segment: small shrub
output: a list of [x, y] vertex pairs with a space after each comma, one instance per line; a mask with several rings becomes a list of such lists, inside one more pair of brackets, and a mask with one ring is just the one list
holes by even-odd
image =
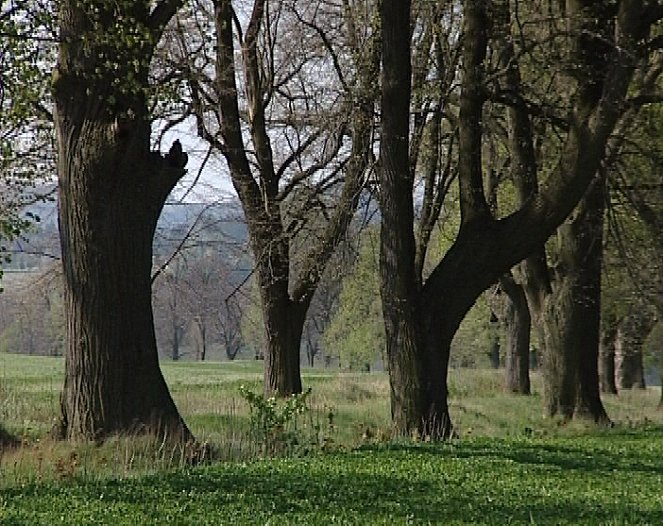
[[[250, 430], [252, 437], [265, 455], [276, 455], [306, 453], [312, 448], [328, 448], [331, 438], [322, 435], [322, 425], [315, 423], [308, 402], [311, 392], [310, 388], [302, 394], [295, 394], [280, 400], [275, 397], [268, 397], [254, 392], [242, 385], [239, 390], [241, 396], [248, 402], [250, 409]], [[333, 415], [327, 414], [328, 428], [333, 430]]]

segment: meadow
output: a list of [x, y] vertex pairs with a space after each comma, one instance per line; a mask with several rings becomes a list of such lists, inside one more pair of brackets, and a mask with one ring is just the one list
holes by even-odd
[[304, 384], [312, 389], [307, 401], [310, 410], [288, 422], [288, 436], [271, 449], [252, 424], [250, 404], [240, 394], [240, 386], [260, 392], [261, 364], [254, 362], [217, 363], [165, 362], [162, 368], [180, 410], [197, 439], [210, 445], [195, 466], [187, 449], [175, 447], [157, 437], [136, 439], [118, 437], [101, 444], [56, 442], [47, 437], [56, 417], [63, 366], [63, 359], [0, 354], [0, 422], [6, 431], [21, 438], [21, 445], [0, 452], [0, 525], [57, 524], [436, 524], [663, 524], [663, 429], [658, 408], [659, 388], [626, 392], [604, 399], [615, 426], [609, 429], [542, 418], [540, 378], [533, 374], [534, 395], [525, 397], [503, 393], [501, 371], [457, 368], [450, 373], [451, 407], [459, 437], [441, 444], [389, 440], [388, 378], [382, 373], [350, 373], [321, 369], [304, 369]]

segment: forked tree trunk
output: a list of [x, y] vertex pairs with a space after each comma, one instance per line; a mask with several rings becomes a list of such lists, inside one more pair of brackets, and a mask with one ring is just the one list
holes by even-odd
[[[318, 156], [321, 152], [310, 153], [309, 149], [317, 145], [313, 135], [302, 140], [302, 149], [291, 155], [290, 160], [277, 167], [268, 128], [270, 102], [277, 88], [264, 73], [260, 44], [271, 18], [269, 4], [266, 0], [255, 0], [241, 44], [241, 56], [235, 49], [237, 16], [230, 0], [214, 2], [217, 43], [215, 90], [218, 103], [217, 117], [223, 142], [218, 140], [216, 130], [203, 134], [227, 159], [233, 184], [241, 201], [246, 218], [256, 265], [266, 339], [265, 360], [265, 393], [283, 396], [301, 392], [300, 361], [300, 348], [306, 312], [328, 261], [347, 229], [358, 205], [365, 170], [370, 166], [375, 92], [373, 84], [377, 68], [377, 54], [372, 49], [355, 49], [353, 57], [357, 59], [357, 85], [345, 86], [352, 89], [352, 97], [344, 102], [348, 115], [342, 115], [352, 140], [350, 155], [344, 165], [344, 183], [334, 211], [319, 238], [311, 239], [300, 259], [300, 270], [291, 274], [290, 241], [281, 207], [286, 205], [284, 190], [287, 173], [303, 175], [310, 169], [292, 169], [302, 159]], [[240, 56], [244, 79], [245, 115], [240, 113], [240, 100], [235, 61]], [[207, 115], [199, 114], [197, 118], [200, 130], [206, 130]], [[311, 166], [311, 172], [314, 176], [324, 168]], [[251, 145], [246, 145], [247, 134]]]
[[415, 241], [413, 229], [414, 213], [411, 195], [413, 180], [409, 169], [408, 152], [409, 103], [411, 80], [410, 49], [405, 43], [409, 41], [410, 1], [406, 0], [401, 2], [386, 2], [382, 4], [382, 19], [396, 22], [384, 24], [382, 55], [384, 67], [383, 76], [382, 107], [391, 109], [383, 113], [382, 126], [382, 141], [380, 153], [382, 168], [380, 173], [382, 224], [380, 239], [380, 265], [382, 308], [385, 325], [387, 366], [389, 370], [392, 418], [394, 433], [399, 436], [429, 433], [430, 422], [436, 418], [432, 401], [428, 399], [430, 371], [426, 371], [424, 344], [418, 309], [419, 290], [415, 267]]
[[[174, 404], [159, 368], [151, 301], [152, 241], [158, 218], [167, 196], [184, 171], [186, 161], [178, 142], [166, 158], [150, 150], [150, 130], [145, 94], [150, 48], [145, 42], [126, 47], [122, 38], [110, 44], [92, 29], [93, 23], [113, 28], [118, 15], [103, 2], [84, 11], [79, 2], [61, 2], [61, 31], [65, 41], [60, 47], [59, 63], [55, 74], [56, 128], [58, 137], [59, 217], [65, 285], [66, 357], [64, 390], [61, 399], [61, 418], [58, 431], [64, 437], [98, 439], [113, 433], [153, 432], [184, 440], [192, 438]], [[152, 21], [143, 3], [132, 4], [122, 3], [118, 8], [141, 29], [149, 26]], [[107, 70], [104, 55], [117, 62]], [[90, 49], [78, 44], [82, 36], [87, 38]]]
[[[634, 63], [625, 61], [621, 46], [632, 46], [648, 24], [642, 17], [642, 4], [636, 1], [620, 2], [617, 32], [611, 22], [593, 16], [573, 2], [573, 43], [581, 52], [574, 73], [578, 74], [578, 92], [568, 134], [556, 169], [539, 189], [531, 195], [518, 211], [503, 219], [495, 220], [490, 213], [482, 185], [481, 138], [482, 108], [486, 91], [482, 76], [488, 21], [485, 2], [464, 2], [463, 55], [464, 72], [459, 115], [459, 169], [461, 226], [455, 242], [421, 287], [412, 269], [414, 260], [413, 223], [411, 196], [413, 179], [407, 164], [409, 121], [410, 69], [409, 38], [410, 34], [409, 1], [381, 3], [383, 36], [382, 116], [380, 193], [382, 213], [381, 256], [382, 293], [392, 394], [392, 411], [397, 432], [404, 434], [429, 427], [450, 431], [446, 383], [450, 342], [462, 319], [480, 294], [517, 263], [537, 250], [571, 211], [586, 190], [604, 155], [606, 142], [614, 127], [634, 69]], [[580, 377], [578, 409], [600, 412], [598, 393], [598, 374]], [[601, 67], [604, 57], [591, 53], [592, 46], [616, 34], [620, 41], [608, 53], [611, 68]], [[599, 345], [582, 348], [583, 361], [591, 362], [592, 351], [595, 370]], [[601, 290], [592, 281], [587, 279], [593, 293]], [[592, 6], [598, 11], [606, 7], [601, 1]], [[598, 320], [596, 316], [596, 329], [588, 328], [598, 339]], [[563, 333], [553, 334], [560, 341]]]

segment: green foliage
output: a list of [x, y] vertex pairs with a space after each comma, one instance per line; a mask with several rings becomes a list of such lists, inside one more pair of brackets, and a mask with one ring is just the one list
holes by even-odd
[[633, 312], [641, 312], [657, 304], [663, 290], [663, 274], [660, 263], [663, 253], [659, 226], [663, 223], [663, 190], [661, 164], [663, 153], [663, 111], [660, 105], [649, 105], [640, 109], [628, 132], [628, 138], [610, 167], [610, 180], [611, 200], [607, 217], [605, 260], [602, 288], [602, 317], [610, 323], [614, 323]]
[[251, 352], [256, 358], [263, 357], [266, 350], [267, 343], [265, 334], [264, 321], [262, 313], [257, 280], [252, 279], [249, 286], [248, 299], [247, 303], [242, 310], [241, 317], [241, 339]]
[[490, 310], [484, 294], [478, 298], [475, 304], [465, 317], [455, 335], [451, 345], [450, 362], [451, 367], [479, 367], [488, 365], [487, 357], [490, 349], [492, 339], [495, 335], [496, 328], [490, 324]]
[[653, 370], [658, 370], [661, 375], [661, 379], [663, 380], [663, 322], [659, 322], [654, 325], [652, 330], [644, 342], [643, 349], [644, 365], [646, 371]]
[[343, 280], [338, 309], [333, 316], [321, 340], [326, 354], [339, 356], [342, 367], [352, 370], [367, 370], [382, 355], [385, 344], [384, 326], [380, 296], [378, 250], [378, 231], [370, 230], [362, 234], [357, 261], [353, 270]]
[[42, 198], [36, 188], [39, 183], [50, 178], [54, 165], [54, 153], [50, 107], [50, 73], [55, 55], [53, 32], [53, 6], [48, 2], [38, 2], [29, 0], [24, 2], [3, 2], [0, 8], [0, 278], [2, 278], [2, 264], [9, 262], [9, 244], [20, 236], [34, 222], [38, 222], [39, 218], [24, 212], [25, 205]]

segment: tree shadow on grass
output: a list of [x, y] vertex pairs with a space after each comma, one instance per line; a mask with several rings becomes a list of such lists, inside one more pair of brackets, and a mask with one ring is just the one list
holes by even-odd
[[[592, 437], [592, 447], [589, 448], [582, 438], [578, 438], [578, 443], [574, 445], [574, 439], [570, 438], [552, 443], [536, 440], [508, 441], [484, 439], [476, 440], [463, 440], [460, 447], [455, 443], [437, 444], [420, 444], [410, 443], [385, 445], [386, 450], [393, 451], [414, 452], [439, 456], [459, 458], [480, 458], [485, 457], [509, 460], [522, 464], [546, 465], [560, 468], [602, 473], [623, 470], [648, 474], [663, 475], [663, 428], [651, 428], [646, 430], [628, 431], [619, 431]], [[661, 446], [645, 451], [641, 448], [628, 447], [645, 440], [648, 444], [661, 444]], [[623, 446], [618, 449], [613, 447], [616, 443]]]
[[[450, 464], [443, 457], [461, 453], [473, 456], [472, 448], [454, 451], [450, 448], [435, 461], [425, 476], [417, 473], [417, 463], [426, 463], [420, 452], [432, 453], [435, 448], [414, 447], [410, 452], [401, 447], [402, 455], [394, 450], [365, 451], [350, 455], [332, 455], [300, 460], [218, 465], [123, 481], [100, 481], [68, 485], [65, 492], [58, 486], [36, 486], [0, 492], [12, 502], [12, 497], [21, 494], [23, 503], [32, 499], [51, 501], [73, 500], [91, 520], [103, 525], [109, 505], [138, 510], [140, 517], [127, 517], [128, 524], [160, 524], [160, 519], [165, 513], [177, 524], [278, 524], [329, 524], [341, 522], [347, 524], [461, 523], [470, 524], [617, 524], [634, 523], [663, 524], [663, 510], [645, 509], [625, 499], [591, 498], [573, 494], [563, 487], [553, 487], [550, 493], [544, 495], [530, 490], [541, 479], [516, 480], [512, 486], [495, 483], [501, 472], [486, 465], [486, 469], [477, 469], [477, 464], [468, 462], [451, 474]], [[404, 470], [403, 460], [415, 463]], [[560, 482], [557, 477], [545, 483]], [[475, 448], [477, 459], [483, 454]], [[371, 466], [382, 466], [373, 472]], [[476, 471], [463, 474], [463, 469]]]

